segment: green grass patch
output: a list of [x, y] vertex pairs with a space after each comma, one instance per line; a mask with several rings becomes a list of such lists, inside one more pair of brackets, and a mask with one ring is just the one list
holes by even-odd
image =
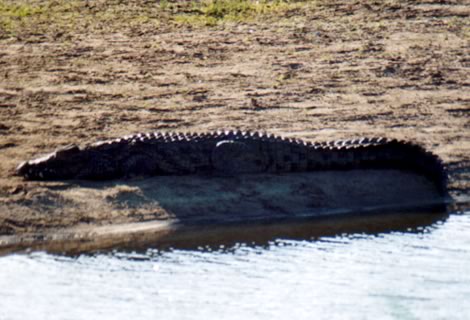
[[26, 19], [32, 16], [41, 14], [43, 12], [43, 8], [39, 6], [35, 6], [30, 4], [24, 4], [8, 3], [0, 0], [0, 35], [9, 33], [16, 27], [14, 26], [20, 24]]
[[209, 26], [232, 22], [265, 22], [264, 17], [292, 16], [315, 3], [316, 0], [197, 0], [190, 1], [166, 0], [145, 1], [141, 0], [130, 0], [126, 1], [118, 0], [95, 1], [73, 0], [0, 0], [0, 38], [37, 34], [43, 34], [48, 35], [74, 33], [95, 33], [124, 32], [131, 29], [151, 30], [163, 26], [179, 25], [183, 24]]
[[0, 0], [0, 16], [4, 18], [16, 19], [20, 19], [26, 17], [37, 14], [40, 14], [44, 9], [39, 6], [34, 6], [26, 4], [18, 4], [6, 3]]
[[261, 18], [271, 16], [278, 16], [290, 11], [303, 9], [316, 1], [300, 1], [278, 0], [203, 0], [199, 2], [193, 2], [193, 9], [189, 13], [175, 14], [174, 18], [177, 23], [195, 25], [205, 25], [212, 26], [229, 22], [255, 22]]
[[166, 9], [162, 8], [157, 1], [151, 3], [140, 1], [121, 1], [117, 0], [101, 1], [65, 0], [0, 0], [0, 37], [16, 36], [21, 34], [36, 33], [48, 34], [52, 33], [83, 32], [98, 33], [123, 31], [130, 27], [145, 25], [153, 26], [158, 23]]
[[47, 1], [16, 1], [0, 0], [0, 37], [13, 36], [23, 33], [46, 33], [52, 29], [60, 29], [65, 26], [70, 25], [76, 15], [74, 12], [76, 5], [76, 1], [65, 2]]

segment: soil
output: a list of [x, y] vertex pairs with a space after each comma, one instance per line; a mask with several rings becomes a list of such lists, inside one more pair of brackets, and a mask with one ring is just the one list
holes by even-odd
[[[129, 223], [166, 218], [154, 212], [138, 214], [131, 209], [104, 212], [95, 208], [86, 196], [87, 185], [56, 182], [27, 182], [13, 175], [14, 169], [21, 161], [52, 151], [57, 147], [73, 143], [82, 144], [143, 131], [203, 131], [221, 129], [257, 130], [311, 140], [325, 140], [366, 136], [384, 136], [417, 142], [441, 157], [448, 166], [451, 177], [449, 188], [456, 195], [469, 193], [470, 180], [470, 5], [466, 1], [359, 1], [320, 1], [314, 10], [288, 11], [277, 17], [244, 23], [225, 23], [210, 27], [181, 25], [170, 20], [153, 28], [136, 25], [99, 30], [93, 28], [62, 33], [53, 30], [39, 33], [28, 28], [14, 36], [2, 36], [0, 44], [0, 234], [12, 235], [41, 230], [87, 224], [92, 226], [114, 223]], [[138, 200], [139, 189], [117, 181], [104, 197], [112, 199], [126, 193]], [[70, 194], [77, 190], [76, 202], [86, 203], [88, 210], [85, 214], [63, 197], [64, 189]]]

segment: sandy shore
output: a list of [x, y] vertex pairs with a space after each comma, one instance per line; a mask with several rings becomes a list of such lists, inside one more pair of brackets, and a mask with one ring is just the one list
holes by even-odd
[[[418, 142], [441, 157], [448, 166], [451, 177], [449, 187], [453, 195], [469, 194], [470, 139], [470, 6], [462, 1], [386, 2], [388, 1], [320, 1], [313, 7], [297, 7], [240, 23], [222, 21], [212, 26], [180, 24], [170, 13], [143, 21], [110, 27], [87, 25], [63, 30], [53, 24], [21, 25], [0, 34], [0, 233], [11, 236], [51, 229], [86, 226], [90, 227], [160, 220], [165, 221], [169, 216], [142, 205], [142, 189], [133, 182], [117, 182], [100, 190], [102, 198], [115, 205], [111, 210], [102, 210], [93, 200], [93, 186], [81, 183], [41, 182], [25, 182], [11, 174], [20, 161], [52, 151], [57, 147], [72, 143], [82, 144], [142, 131], [203, 131], [224, 128], [259, 130], [312, 140], [323, 140], [369, 136], [385, 136]], [[77, 15], [86, 14], [94, 8], [76, 7]], [[172, 3], [174, 10], [186, 11]], [[125, 193], [124, 204], [118, 201]]]

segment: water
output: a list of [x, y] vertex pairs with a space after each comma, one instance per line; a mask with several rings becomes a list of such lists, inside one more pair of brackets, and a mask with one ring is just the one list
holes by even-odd
[[214, 250], [179, 250], [105, 253], [72, 257], [35, 253], [25, 255], [13, 254], [0, 258], [0, 319], [256, 319], [468, 319], [470, 314], [470, 212], [454, 212], [445, 219], [410, 231], [396, 231], [374, 234], [357, 233], [325, 237], [313, 240], [289, 240], [275, 239], [263, 246], [240, 245]]

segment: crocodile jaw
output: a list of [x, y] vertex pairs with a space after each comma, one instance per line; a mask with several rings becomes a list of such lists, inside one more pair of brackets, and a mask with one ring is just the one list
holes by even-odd
[[16, 175], [21, 176], [28, 180], [53, 180], [60, 179], [64, 177], [70, 178], [74, 178], [79, 171], [80, 166], [72, 165], [69, 161], [65, 161], [61, 159], [58, 159], [56, 152], [44, 156], [36, 159], [23, 162], [16, 168], [15, 173]]

